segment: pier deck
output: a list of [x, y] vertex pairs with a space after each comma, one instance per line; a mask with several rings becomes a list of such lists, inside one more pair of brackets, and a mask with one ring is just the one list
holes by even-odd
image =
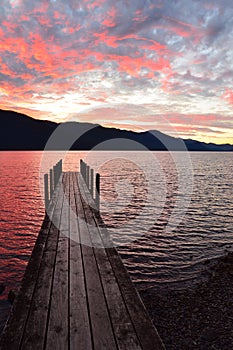
[[0, 349], [5, 350], [45, 350], [118, 350], [160, 350], [164, 347], [130, 278], [115, 248], [105, 248], [109, 239], [108, 233], [91, 196], [82, 177], [79, 173], [70, 172], [62, 174], [51, 199], [43, 224], [27, 267], [18, 296], [15, 301], [9, 318], [0, 341]]

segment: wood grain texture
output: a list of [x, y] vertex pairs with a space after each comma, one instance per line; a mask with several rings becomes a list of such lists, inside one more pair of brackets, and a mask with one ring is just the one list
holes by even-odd
[[98, 268], [93, 251], [88, 225], [82, 204], [81, 194], [76, 181], [75, 186], [75, 192], [78, 216], [78, 220], [83, 259], [86, 284], [86, 290], [90, 316], [93, 344], [95, 350], [100, 350], [117, 349], [113, 331], [106, 303], [104, 292], [102, 286]]
[[62, 204], [61, 219], [60, 221], [59, 232], [54, 268], [54, 273], [52, 282], [51, 299], [48, 318], [48, 327], [46, 341], [46, 349], [50, 350], [50, 349], [54, 348], [58, 350], [68, 349], [68, 299], [69, 294], [68, 277], [69, 239], [69, 175], [65, 174], [63, 182], [64, 186], [63, 187], [64, 192]]
[[80, 240], [80, 234], [78, 225], [78, 221], [74, 191], [74, 182], [76, 179], [75, 174], [72, 173], [70, 185], [70, 272], [70, 299], [69, 297], [70, 311], [69, 315], [70, 321], [70, 350], [77, 350], [77, 343], [79, 350], [89, 350], [93, 349], [92, 344], [92, 339], [89, 316], [84, 271], [83, 261]]

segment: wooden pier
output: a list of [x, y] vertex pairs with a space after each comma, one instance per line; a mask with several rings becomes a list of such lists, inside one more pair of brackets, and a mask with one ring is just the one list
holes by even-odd
[[[10, 316], [3, 332], [0, 342], [1, 350], [114, 350], [159, 350], [164, 349], [162, 342], [115, 248], [107, 248], [110, 238], [99, 213], [98, 208], [81, 174], [76, 172], [62, 173], [60, 165], [56, 170], [56, 183], [54, 187], [52, 182], [46, 184], [51, 188], [52, 195], [47, 206], [47, 212], [26, 270], [19, 293], [13, 305]], [[71, 211], [77, 214], [71, 216]]]

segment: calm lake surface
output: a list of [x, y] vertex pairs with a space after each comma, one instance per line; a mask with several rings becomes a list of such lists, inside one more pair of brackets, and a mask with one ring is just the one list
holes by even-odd
[[[177, 152], [174, 158], [167, 152], [69, 152], [64, 159], [64, 171], [78, 171], [80, 158], [84, 159], [101, 174], [101, 212], [130, 274], [139, 289], [154, 287], [159, 288], [181, 288], [200, 280], [206, 267], [206, 261], [217, 257], [233, 249], [233, 153], [196, 153], [186, 154]], [[7, 297], [9, 290], [18, 288], [44, 217], [44, 206], [41, 180], [44, 174], [64, 153], [52, 152], [0, 152], [0, 286], [5, 285], [5, 290], [0, 296], [0, 330], [10, 309]], [[189, 162], [184, 160], [190, 156]]]

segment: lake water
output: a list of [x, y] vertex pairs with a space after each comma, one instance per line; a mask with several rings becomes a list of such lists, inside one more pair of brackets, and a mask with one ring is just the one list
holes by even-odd
[[[200, 280], [206, 267], [206, 260], [215, 258], [233, 249], [233, 153], [196, 153], [186, 154], [177, 152], [172, 156], [167, 152], [69, 152], [64, 159], [64, 171], [78, 171], [80, 158], [85, 159], [101, 174], [101, 212], [116, 245], [133, 280], [138, 288], [181, 288]], [[0, 327], [3, 325], [10, 307], [7, 298], [9, 290], [19, 286], [44, 216], [44, 208], [41, 179], [43, 175], [63, 154], [55, 152], [0, 152], [0, 284], [5, 286], [5, 290], [0, 296]]]

